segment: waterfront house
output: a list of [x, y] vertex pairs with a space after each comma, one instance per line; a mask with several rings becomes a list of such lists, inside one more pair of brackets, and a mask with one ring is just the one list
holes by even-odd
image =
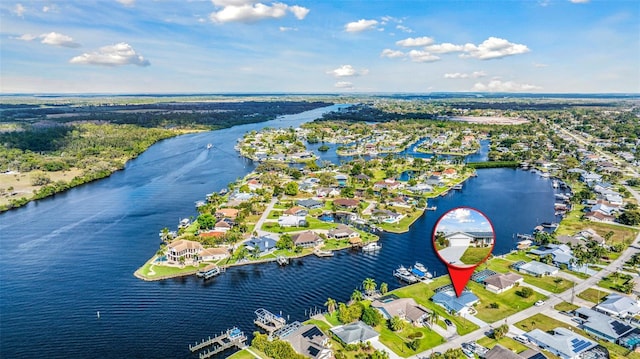
[[440, 187], [445, 185], [445, 184], [440, 175], [435, 175], [433, 174], [426, 179], [426, 184], [433, 186]]
[[286, 215], [284, 216], [280, 216], [278, 219], [278, 224], [283, 227], [296, 227], [305, 226], [307, 222], [306, 221], [306, 216]]
[[583, 321], [582, 322], [579, 327], [586, 332], [613, 343], [617, 343], [619, 339], [626, 335], [634, 329], [634, 327], [602, 313], [588, 308], [581, 308], [575, 309], [574, 314]]
[[471, 307], [480, 300], [476, 295], [469, 291], [463, 291], [458, 298], [453, 290], [444, 290], [436, 293], [430, 298], [431, 301], [443, 307], [449, 312], [453, 314], [463, 315], [464, 314], [469, 313]]
[[542, 349], [546, 349], [555, 355], [563, 359], [576, 359], [580, 358], [581, 354], [599, 345], [593, 341], [573, 332], [563, 327], [558, 327], [549, 332], [538, 329], [535, 329], [523, 335], [528, 339]]
[[389, 190], [393, 190], [398, 188], [401, 186], [401, 182], [397, 181], [393, 178], [388, 178], [383, 181], [379, 181], [374, 184], [373, 187], [374, 189], [379, 190], [385, 188]]
[[311, 247], [322, 246], [323, 240], [319, 235], [314, 232], [309, 230], [304, 232], [293, 235], [292, 239], [295, 246], [300, 246], [306, 248]]
[[587, 212], [584, 216], [584, 218], [591, 221], [598, 222], [611, 223], [615, 221], [615, 217], [613, 216], [604, 214], [600, 212]]
[[485, 288], [489, 291], [499, 294], [508, 290], [518, 285], [523, 282], [523, 277], [513, 273], [509, 273], [505, 274], [496, 274], [488, 277], [484, 279]]
[[225, 218], [235, 219], [236, 218], [238, 213], [238, 209], [232, 208], [220, 208], [215, 212], [215, 216], [220, 219]]
[[453, 178], [457, 176], [457, 170], [454, 168], [447, 168], [442, 172], [442, 176], [445, 178]]
[[203, 249], [202, 245], [198, 242], [180, 239], [172, 242], [167, 245], [167, 250], [166, 254], [169, 262], [179, 262], [181, 257], [186, 261], [192, 261], [194, 257], [197, 257]]
[[397, 316], [415, 326], [422, 326], [424, 322], [427, 318], [431, 311], [420, 305], [412, 298], [399, 298], [399, 299], [379, 301], [381, 300], [376, 300], [371, 303], [371, 306], [381, 312], [381, 313], [385, 319], [390, 320], [392, 317]]
[[599, 182], [602, 180], [602, 176], [598, 174], [589, 172], [585, 173], [580, 174], [580, 180], [585, 183], [589, 184], [593, 182]]
[[333, 354], [330, 348], [330, 338], [321, 331], [315, 324], [301, 325], [299, 328], [292, 332], [282, 336], [280, 339], [289, 342], [295, 351], [307, 357], [317, 359], [329, 359], [333, 358]]
[[298, 206], [295, 206], [286, 210], [285, 210], [283, 214], [286, 215], [301, 216], [303, 217], [309, 214], [307, 210], [303, 208]]
[[207, 248], [202, 250], [199, 255], [199, 258], [204, 261], [215, 261], [220, 260], [226, 258], [230, 256], [229, 250], [227, 248], [219, 247], [214, 247], [212, 248]]
[[640, 302], [636, 299], [617, 293], [610, 293], [604, 301], [594, 307], [594, 309], [603, 313], [621, 318], [625, 318], [634, 316], [640, 313]]
[[399, 196], [392, 199], [392, 200], [387, 203], [392, 206], [407, 208], [412, 206], [407, 202], [405, 198], [401, 196]]
[[549, 275], [553, 275], [558, 274], [559, 268], [536, 261], [530, 261], [532, 262], [520, 263], [515, 263], [518, 264], [514, 266], [516, 270], [526, 274], [532, 275], [537, 277], [541, 277]]
[[251, 191], [257, 191], [255, 190], [260, 189], [264, 186], [262, 184], [255, 179], [250, 179], [252, 180], [247, 181], [247, 185]]
[[359, 237], [359, 232], [355, 231], [346, 225], [342, 224], [338, 224], [337, 228], [329, 230], [326, 237], [331, 238], [337, 239], [354, 238]]
[[375, 209], [371, 215], [371, 219], [376, 220], [381, 222], [394, 223], [398, 222], [403, 216], [403, 215], [394, 212], [389, 210]]
[[335, 199], [333, 202], [334, 206], [338, 209], [346, 209], [351, 210], [357, 208], [360, 202], [359, 200], [354, 199], [342, 198], [338, 198], [340, 199]]
[[415, 185], [407, 188], [410, 192], [419, 193], [429, 192], [433, 191], [433, 187], [425, 183], [419, 183]]
[[244, 242], [246, 248], [252, 253], [257, 247], [259, 252], [259, 256], [263, 256], [268, 254], [276, 250], [276, 240], [266, 236], [260, 237], [251, 237], [248, 241]]
[[361, 321], [356, 322], [332, 328], [330, 330], [342, 343], [347, 344], [353, 344], [364, 343], [378, 339], [379, 335], [373, 328]]
[[301, 200], [295, 201], [298, 206], [304, 207], [310, 210], [313, 209], [321, 208], [323, 207], [323, 203], [319, 201], [311, 199], [305, 199]]

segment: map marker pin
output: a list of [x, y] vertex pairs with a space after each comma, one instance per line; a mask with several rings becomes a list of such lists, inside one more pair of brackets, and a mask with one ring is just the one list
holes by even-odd
[[495, 245], [495, 233], [493, 225], [486, 215], [475, 208], [467, 207], [457, 207], [446, 212], [439, 218], [435, 225], [432, 238], [434, 248], [438, 256], [446, 265], [456, 294], [459, 298], [475, 269], [489, 257]]

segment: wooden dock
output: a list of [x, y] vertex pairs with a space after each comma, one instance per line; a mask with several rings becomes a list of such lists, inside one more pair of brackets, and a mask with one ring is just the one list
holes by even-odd
[[189, 350], [193, 353], [210, 346], [213, 346], [213, 348], [200, 353], [198, 358], [203, 359], [209, 358], [219, 353], [235, 346], [241, 349], [247, 345], [245, 343], [247, 338], [243, 332], [236, 327], [233, 328], [228, 330], [213, 338], [204, 339], [200, 342], [193, 345], [189, 345]]

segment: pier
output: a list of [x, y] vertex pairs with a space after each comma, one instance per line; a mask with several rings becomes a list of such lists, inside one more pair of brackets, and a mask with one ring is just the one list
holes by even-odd
[[201, 342], [194, 345], [189, 345], [189, 350], [193, 353], [209, 346], [213, 346], [213, 349], [209, 349], [199, 354], [199, 359], [204, 359], [209, 358], [221, 352], [233, 347], [243, 348], [247, 339], [244, 333], [235, 327], [213, 338], [203, 339]]
[[254, 321], [254, 324], [264, 330], [270, 334], [286, 325], [286, 320], [280, 316], [274, 314], [263, 308], [260, 308], [255, 311], [257, 317]]

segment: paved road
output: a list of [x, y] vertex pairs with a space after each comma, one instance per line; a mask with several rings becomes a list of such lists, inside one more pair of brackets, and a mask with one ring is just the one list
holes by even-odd
[[269, 213], [273, 210], [274, 206], [278, 200], [277, 197], [274, 197], [267, 206], [265, 210], [262, 215], [256, 223], [255, 227], [255, 231], [257, 232], [259, 236], [267, 235], [268, 236], [274, 234], [272, 233], [261, 230], [263, 224], [268, 217]]

